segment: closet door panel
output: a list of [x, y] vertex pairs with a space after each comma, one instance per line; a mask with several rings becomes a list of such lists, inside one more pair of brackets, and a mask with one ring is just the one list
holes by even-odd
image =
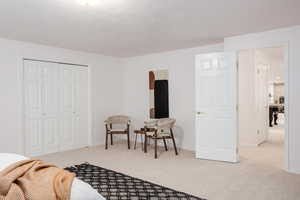
[[74, 97], [75, 101], [74, 106], [75, 104], [74, 117], [75, 126], [74, 128], [75, 142], [75, 146], [78, 148], [88, 146], [88, 69], [85, 67], [78, 67], [74, 68], [74, 73], [75, 77], [74, 82], [75, 87], [74, 92]]
[[44, 112], [48, 114], [46, 115], [58, 116], [59, 114], [59, 87], [60, 89], [59, 80], [59, 67], [57, 64], [45, 63], [47, 64], [43, 67], [44, 87]]
[[74, 74], [73, 70], [71, 66], [63, 65], [61, 65], [62, 82], [61, 80], [62, 88], [61, 94], [62, 100], [62, 119], [61, 146], [61, 150], [65, 150], [72, 149], [74, 145], [74, 92], [74, 88], [75, 90], [74, 81]]
[[41, 117], [42, 111], [42, 81], [43, 83], [42, 76], [42, 71], [39, 63], [34, 62], [32, 63], [25, 62], [24, 68], [24, 72], [25, 92], [25, 105], [26, 105], [25, 109], [25, 113], [27, 117], [29, 117], [36, 116]]
[[74, 101], [73, 97], [74, 89], [74, 76], [72, 68], [68, 66], [63, 66], [62, 73], [62, 79], [63, 89], [62, 93], [63, 99], [63, 111], [71, 114], [74, 108]]
[[43, 92], [43, 117], [44, 127], [43, 131], [44, 139], [44, 153], [51, 153], [59, 151], [59, 140], [60, 130], [59, 125], [60, 121], [59, 104], [59, 65], [52, 63], [44, 63], [43, 72], [43, 79], [44, 83]]
[[72, 149], [74, 145], [74, 131], [73, 127], [74, 121], [73, 123], [73, 118], [72, 116], [64, 115], [64, 117], [62, 121], [62, 126], [61, 143], [61, 149], [62, 151]]
[[39, 155], [43, 153], [43, 138], [42, 131], [43, 127], [42, 120], [43, 122], [42, 115], [43, 111], [42, 100], [42, 88], [43, 84], [42, 77], [42, 71], [41, 64], [38, 62], [24, 61], [24, 90], [25, 118], [24, 122], [25, 130], [25, 154], [30, 156], [35, 155]]
[[48, 117], [43, 121], [44, 127], [43, 131], [44, 149], [44, 153], [51, 153], [59, 151], [59, 137], [58, 139], [59, 133], [59, 122], [57, 118], [54, 118]]
[[42, 128], [43, 126], [42, 119], [38, 118], [31, 118], [25, 120], [25, 141], [26, 139], [25, 155], [31, 156], [35, 156], [42, 155], [43, 153], [43, 141]]

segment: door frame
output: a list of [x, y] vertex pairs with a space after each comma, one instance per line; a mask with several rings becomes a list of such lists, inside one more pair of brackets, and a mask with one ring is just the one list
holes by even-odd
[[23, 147], [22, 148], [23, 154], [24, 156], [26, 152], [26, 148], [25, 133], [26, 133], [25, 126], [25, 119], [26, 115], [25, 110], [25, 84], [25, 61], [34, 61], [51, 63], [62, 64], [73, 66], [87, 67], [88, 73], [88, 106], [87, 104], [88, 110], [88, 136], [87, 141], [88, 147], [92, 146], [92, 109], [91, 104], [92, 106], [91, 97], [91, 69], [89, 65], [81, 64], [69, 63], [56, 61], [50, 60], [37, 59], [24, 57], [22, 59], [21, 78], [21, 84], [22, 92], [21, 96], [22, 114], [22, 127], [21, 125], [22, 131], [21, 129], [22, 137], [22, 143]]
[[[281, 47], [284, 49], [284, 79], [285, 87], [284, 85], [285, 104], [284, 102], [285, 110], [285, 114], [284, 135], [284, 168], [286, 171], [290, 171], [290, 167], [289, 148], [289, 44], [288, 42], [285, 42], [281, 43], [277, 43], [261, 45], [258, 45], [254, 46], [256, 47], [239, 49], [236, 51], [239, 56], [239, 52], [243, 50], [252, 50], [268, 48]], [[238, 118], [238, 122], [237, 123], [239, 127], [239, 116]], [[237, 77], [239, 77], [239, 73], [237, 71]], [[238, 116], [240, 111], [238, 109]], [[239, 87], [239, 81], [237, 83]], [[239, 103], [239, 98], [238, 100], [238, 105]], [[238, 134], [239, 136], [239, 131]]]

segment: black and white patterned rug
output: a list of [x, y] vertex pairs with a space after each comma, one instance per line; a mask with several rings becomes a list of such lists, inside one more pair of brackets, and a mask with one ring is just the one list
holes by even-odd
[[78, 178], [89, 184], [108, 200], [206, 200], [181, 192], [146, 181], [139, 179], [117, 172], [96, 166], [85, 163], [83, 164], [77, 165], [70, 167], [64, 168], [67, 170], [76, 174], [77, 178]]

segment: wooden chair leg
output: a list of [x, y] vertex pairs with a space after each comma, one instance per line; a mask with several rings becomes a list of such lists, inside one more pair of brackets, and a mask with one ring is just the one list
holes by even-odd
[[166, 151], [168, 151], [166, 140], [167, 139], [163, 138], [164, 146]]
[[147, 138], [146, 133], [144, 137], [145, 137], [144, 140], [145, 138], [144, 143], [144, 152], [147, 153]]
[[174, 136], [173, 131], [171, 128], [170, 131], [173, 143], [175, 151], [175, 154], [178, 155], [178, 153], [176, 145]]
[[127, 124], [127, 135], [128, 145], [128, 149], [130, 149], [130, 126], [131, 125]]
[[130, 142], [129, 131], [127, 131], [127, 139], [128, 145], [128, 149], [130, 149]]
[[154, 141], [155, 139], [155, 159], [157, 159], [157, 139], [155, 137]]
[[105, 149], [109, 148], [108, 147], [108, 133], [106, 133], [105, 145]]
[[111, 145], [113, 145], [113, 134], [110, 134]]

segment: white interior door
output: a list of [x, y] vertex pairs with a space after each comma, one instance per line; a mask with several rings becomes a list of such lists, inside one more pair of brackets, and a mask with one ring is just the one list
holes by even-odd
[[196, 117], [195, 121], [196, 125], [196, 157], [200, 159], [205, 159], [232, 162], [238, 162], [238, 152], [237, 117], [237, 58], [235, 53], [214, 53], [210, 54], [196, 55], [195, 79], [196, 99]]
[[54, 63], [48, 63], [44, 62], [42, 67], [43, 87], [43, 135], [44, 149], [44, 153], [50, 153], [57, 152], [59, 148], [60, 124], [59, 98], [59, 92], [60, 88], [59, 81], [59, 66]]
[[74, 72], [75, 89], [74, 90], [74, 120], [75, 124], [74, 133], [74, 144], [76, 148], [80, 148], [83, 147], [88, 146], [88, 141], [89, 137], [88, 132], [88, 82], [88, 68], [86, 67], [76, 67], [76, 69]]
[[72, 66], [68, 65], [61, 65], [62, 73], [61, 71], [62, 79], [62, 96], [61, 94], [62, 100], [62, 125], [61, 146], [61, 150], [68, 150], [73, 148], [75, 139], [74, 132], [75, 120], [74, 116], [75, 112], [75, 100], [74, 96], [75, 90], [75, 82], [74, 80], [75, 78]]
[[257, 144], [263, 143], [263, 142], [267, 140], [268, 134], [268, 82], [268, 68], [269, 66], [265, 64], [256, 64], [255, 69], [256, 70], [255, 77], [255, 96], [256, 114], [256, 118], [255, 116], [257, 127]]
[[26, 155], [35, 156], [48, 153], [57, 152], [59, 148], [59, 133], [60, 129], [59, 124], [59, 84], [58, 73], [59, 71], [57, 65], [50, 63], [24, 60], [24, 78], [25, 88], [24, 92], [25, 98], [25, 150]]
[[61, 140], [62, 144], [62, 150], [66, 150], [74, 148], [78, 148], [88, 146], [88, 69], [85, 67], [74, 66], [66, 65], [62, 65], [62, 81], [63, 85], [62, 96], [62, 111], [63, 115], [62, 124], [62, 136]]
[[42, 154], [43, 150], [43, 105], [42, 98], [43, 100], [42, 89], [43, 85], [42, 74], [42, 67], [40, 62], [34, 62], [24, 61], [24, 93], [25, 117], [24, 124], [25, 132], [24, 130], [25, 138], [25, 155], [38, 155]]

